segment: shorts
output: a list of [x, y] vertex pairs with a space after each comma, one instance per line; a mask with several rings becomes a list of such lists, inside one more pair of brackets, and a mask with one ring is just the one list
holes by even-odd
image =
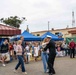
[[1, 57], [5, 57], [6, 56], [7, 57], [9, 53], [8, 52], [6, 53], [1, 53]]

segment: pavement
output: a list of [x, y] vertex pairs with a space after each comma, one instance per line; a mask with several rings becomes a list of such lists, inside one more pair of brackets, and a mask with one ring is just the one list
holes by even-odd
[[[68, 57], [57, 57], [55, 61], [55, 67], [54, 65], [56, 72], [56, 74], [54, 75], [76, 75], [76, 58], [72, 59], [71, 59]], [[42, 61], [34, 62], [35, 61], [28, 63], [30, 64], [25, 64], [25, 68], [26, 68], [28, 74], [26, 75], [47, 75], [49, 74], [45, 73], [44, 74]], [[17, 73], [14, 73], [13, 71], [17, 63], [17, 61], [13, 61], [13, 62], [6, 64], [6, 65], [4, 68], [0, 62], [0, 75], [23, 75], [20, 69], [19, 68]]]

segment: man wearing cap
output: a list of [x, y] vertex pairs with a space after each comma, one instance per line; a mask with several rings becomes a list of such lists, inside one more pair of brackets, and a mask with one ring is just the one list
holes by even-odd
[[47, 35], [47, 37], [46, 37], [49, 43], [48, 43], [44, 49], [45, 52], [48, 48], [49, 50], [49, 54], [48, 63], [49, 71], [49, 75], [51, 75], [55, 74], [55, 71], [53, 65], [54, 67], [54, 61], [56, 56], [55, 43], [51, 38], [53, 38], [51, 36]]

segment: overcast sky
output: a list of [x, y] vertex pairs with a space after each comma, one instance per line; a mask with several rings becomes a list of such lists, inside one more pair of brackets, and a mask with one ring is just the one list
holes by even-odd
[[23, 32], [26, 28], [26, 25], [29, 25], [30, 32], [39, 31], [46, 30], [48, 29], [47, 25], [48, 27], [48, 20], [50, 23], [50, 29], [53, 28], [57, 29], [61, 28], [65, 28], [68, 24], [70, 28], [71, 26], [72, 28], [72, 11], [74, 11], [75, 13], [75, 17], [76, 19], [76, 0], [0, 0], [0, 18], [5, 17], [5, 18], [11, 16], [16, 16], [16, 15], [20, 17], [26, 17], [27, 21], [26, 21], [22, 24], [20, 28], [21, 28]]

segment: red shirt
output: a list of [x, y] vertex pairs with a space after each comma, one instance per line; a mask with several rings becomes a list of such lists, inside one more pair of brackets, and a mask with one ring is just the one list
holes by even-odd
[[12, 49], [13, 51], [13, 45], [9, 45], [10, 52]]
[[75, 48], [75, 42], [71, 41], [73, 42], [70, 42], [69, 47], [71, 48]]

